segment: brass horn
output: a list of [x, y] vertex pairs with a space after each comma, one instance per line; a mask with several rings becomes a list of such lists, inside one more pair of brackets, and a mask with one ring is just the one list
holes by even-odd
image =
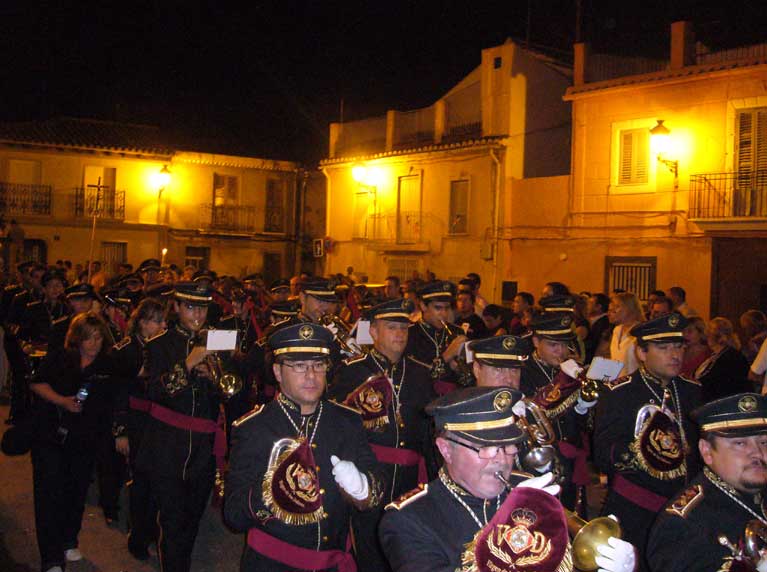
[[205, 360], [211, 375], [212, 380], [224, 400], [228, 400], [242, 390], [243, 386], [243, 379], [238, 375], [231, 372], [224, 372], [221, 358], [217, 353], [213, 353], [206, 356]]
[[525, 397], [524, 402], [526, 410], [530, 412], [535, 422], [529, 422], [525, 416], [520, 416], [517, 424], [525, 433], [529, 451], [519, 460], [525, 471], [534, 472], [545, 467], [557, 458], [553, 445], [556, 439], [556, 435], [550, 421], [543, 411], [532, 401]]
[[767, 525], [758, 520], [754, 519], [747, 523], [744, 534], [744, 552], [754, 563], [758, 563], [761, 558], [761, 553], [767, 546]]
[[[587, 521], [571, 511], [563, 507], [569, 534], [572, 539], [572, 552], [574, 568], [583, 572], [595, 572], [599, 567], [595, 559], [599, 554], [597, 546], [608, 546], [608, 538], [613, 537], [621, 538], [622, 532], [619, 522], [611, 517], [600, 517]], [[514, 487], [503, 475], [499, 470], [495, 475], [509, 490]]]
[[360, 355], [360, 350], [352, 345], [349, 341], [351, 337], [351, 326], [338, 316], [332, 313], [326, 313], [319, 317], [320, 324], [332, 332], [335, 340], [339, 345], [342, 352], [353, 356]]

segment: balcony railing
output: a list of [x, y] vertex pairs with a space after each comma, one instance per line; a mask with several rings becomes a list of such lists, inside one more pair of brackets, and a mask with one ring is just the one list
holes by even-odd
[[103, 187], [99, 190], [90, 187], [75, 189], [74, 198], [74, 209], [75, 217], [82, 218], [80, 217], [90, 218], [95, 214], [97, 218], [104, 219], [121, 221], [125, 219], [125, 191], [119, 190], [115, 190], [109, 187]]
[[711, 219], [716, 219], [742, 217], [751, 217], [758, 218], [767, 217], [767, 170], [756, 170], [743, 172], [698, 174], [690, 176], [690, 193], [689, 214], [690, 218]]
[[256, 232], [256, 207], [252, 206], [226, 205], [214, 205], [208, 203], [200, 205], [200, 227], [206, 230], [236, 232]]
[[52, 187], [47, 185], [23, 184], [0, 182], [0, 214], [7, 215], [50, 215], [52, 202]]

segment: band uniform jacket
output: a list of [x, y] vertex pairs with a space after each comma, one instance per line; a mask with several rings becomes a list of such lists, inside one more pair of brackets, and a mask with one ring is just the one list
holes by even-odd
[[713, 484], [711, 478], [746, 505], [761, 518], [766, 518], [763, 495], [748, 495], [738, 492], [712, 472], [706, 470], [697, 475], [690, 485], [676, 495], [659, 515], [651, 531], [647, 551], [650, 568], [653, 572], [712, 572], [730, 570], [732, 552], [718, 542], [718, 538], [722, 534], [736, 547], [741, 545], [747, 523], [757, 518]]
[[[382, 373], [381, 367], [392, 382], [394, 393], [399, 394], [401, 420], [397, 421], [394, 398], [388, 409], [387, 423], [382, 426], [366, 429], [368, 441], [372, 444], [395, 448], [410, 449], [424, 456], [430, 448], [430, 422], [424, 411], [425, 406], [437, 396], [433, 392], [428, 366], [410, 357], [402, 357], [398, 363], [393, 365], [386, 357], [375, 349], [371, 349], [370, 354], [345, 360], [339, 369], [328, 391], [329, 398], [335, 401], [342, 402], [371, 376]], [[389, 464], [382, 464], [385, 477], [385, 502], [391, 502], [417, 485], [418, 466], [397, 466]]]
[[27, 304], [22, 320], [20, 332], [20, 337], [28, 341], [40, 343], [44, 343], [48, 342], [49, 336], [55, 322], [67, 313], [65, 305], [60, 302], [50, 305], [43, 300], [35, 300]]
[[[316, 550], [345, 550], [352, 505], [342, 494], [333, 477], [330, 457], [335, 454], [339, 459], [353, 462], [359, 471], [366, 474], [371, 493], [369, 509], [382, 503], [381, 480], [376, 460], [367, 441], [358, 412], [323, 399], [313, 414], [302, 417], [299, 406], [281, 393], [273, 401], [255, 408], [252, 412], [235, 422], [233, 429], [229, 471], [225, 484], [224, 516], [227, 523], [240, 532], [255, 527], [276, 538], [295, 546]], [[318, 469], [318, 476], [324, 514], [317, 523], [303, 524], [289, 524], [278, 519], [265, 504], [262, 494], [262, 487], [273, 446], [281, 439], [298, 437], [294, 425], [303, 429], [307, 440], [311, 439], [312, 452]], [[292, 569], [247, 547], [242, 562], [241, 571], [280, 572]]]
[[[667, 480], [662, 480], [651, 475], [634, 462], [635, 456], [630, 447], [635, 440], [634, 434], [637, 414], [643, 406], [649, 404], [660, 405], [643, 381], [641, 368], [631, 375], [617, 380], [608, 385], [611, 389], [602, 393], [596, 408], [594, 439], [594, 461], [598, 468], [610, 477], [619, 473], [627, 480], [656, 494], [669, 498], [685, 485], [685, 476]], [[697, 451], [698, 431], [688, 416], [700, 403], [700, 387], [696, 382], [677, 376], [672, 382], [678, 392], [681, 408], [682, 421], [687, 449], [685, 454], [687, 481], [700, 469]], [[647, 378], [656, 393], [662, 397], [663, 391], [659, 384]], [[667, 404], [676, 416], [680, 412], [673, 410], [673, 405]]]
[[452, 340], [459, 335], [463, 335], [463, 330], [457, 327], [438, 330], [424, 320], [420, 320], [409, 327], [407, 345], [404, 353], [413, 357], [431, 367], [431, 379], [464, 385], [472, 385], [473, 377], [467, 374], [462, 376], [457, 372], [450, 368], [449, 364], [445, 363], [441, 356]]
[[115, 437], [126, 436], [130, 439], [130, 445], [131, 457], [137, 451], [141, 436], [147, 417], [148, 413], [130, 408], [130, 397], [148, 401], [147, 388], [147, 380], [145, 376], [139, 377], [145, 360], [145, 344], [139, 335], [134, 334], [126, 337], [115, 345], [112, 352], [114, 381], [117, 391], [115, 400], [113, 430]]
[[[199, 341], [193, 334], [177, 324], [171, 328], [147, 341], [145, 370], [148, 376], [148, 396], [152, 402], [183, 415], [216, 421], [219, 413], [220, 398], [218, 392], [209, 379], [200, 376], [194, 371], [186, 373], [185, 359]], [[178, 478], [185, 480], [213, 473], [213, 449], [214, 435], [173, 427], [151, 417], [147, 421], [136, 465], [140, 470], [163, 477]]]
[[[394, 572], [454, 572], [461, 569], [461, 557], [467, 543], [471, 541], [479, 529], [476, 522], [453, 495], [458, 495], [483, 525], [489, 522], [505, 498], [505, 490], [498, 498], [484, 499], [474, 497], [450, 479], [442, 468], [438, 478], [423, 486], [408, 493], [388, 506], [379, 528], [379, 537], [384, 551]], [[517, 484], [529, 476], [512, 472], [510, 482]]]

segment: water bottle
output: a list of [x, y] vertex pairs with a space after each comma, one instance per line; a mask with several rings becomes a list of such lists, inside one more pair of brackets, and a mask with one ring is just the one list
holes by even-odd
[[89, 391], [88, 384], [85, 384], [79, 388], [75, 396], [75, 401], [79, 403], [85, 402], [89, 395]]

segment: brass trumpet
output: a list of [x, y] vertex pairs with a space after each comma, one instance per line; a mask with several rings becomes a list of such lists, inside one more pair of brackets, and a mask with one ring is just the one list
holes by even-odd
[[529, 451], [520, 459], [521, 467], [528, 472], [534, 473], [552, 463], [557, 458], [553, 445], [556, 439], [556, 435], [552, 426], [545, 413], [533, 402], [525, 397], [524, 401], [526, 410], [530, 412], [536, 423], [530, 423], [524, 415], [517, 420], [517, 424], [525, 433]]
[[754, 519], [747, 523], [744, 532], [744, 540], [742, 549], [737, 547], [723, 534], [718, 536], [718, 540], [719, 544], [729, 549], [734, 559], [751, 562], [755, 568], [757, 566], [762, 557], [762, 553], [767, 547], [767, 525], [758, 520]]
[[[205, 356], [203, 362], [207, 368], [212, 382], [216, 387], [222, 398], [226, 401], [241, 391], [244, 385], [243, 380], [240, 376], [232, 372], [225, 372], [222, 359], [215, 351]], [[209, 329], [199, 330], [195, 343], [207, 344], [207, 336]]]
[[[591, 572], [597, 570], [599, 567], [595, 559], [599, 554], [597, 546], [608, 546], [608, 538], [613, 537], [620, 538], [623, 532], [617, 520], [609, 517], [600, 517], [587, 521], [576, 514], [563, 507], [569, 533], [572, 538], [572, 547], [573, 563], [575, 568], [583, 572]], [[499, 471], [494, 474], [510, 491], [514, 486]]]
[[351, 336], [351, 326], [338, 316], [332, 313], [326, 313], [319, 317], [320, 324], [331, 331], [334, 335], [335, 341], [339, 344], [341, 351], [350, 355], [360, 355], [360, 350], [350, 344], [349, 339]]

